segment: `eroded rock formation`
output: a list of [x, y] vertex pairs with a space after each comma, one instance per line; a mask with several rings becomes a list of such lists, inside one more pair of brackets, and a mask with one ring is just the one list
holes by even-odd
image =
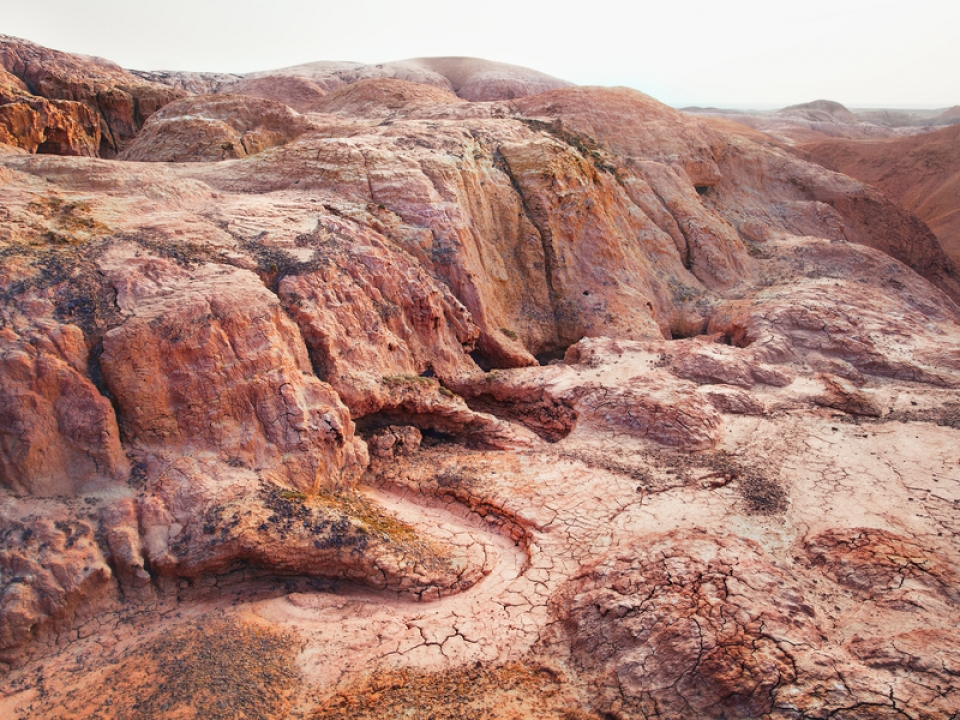
[[878, 188], [895, 202], [918, 215], [936, 235], [948, 256], [960, 262], [960, 224], [956, 211], [960, 190], [958, 175], [960, 164], [960, 127], [954, 126], [937, 131], [904, 138], [870, 141], [831, 140], [801, 145], [798, 150], [803, 155], [832, 169], [849, 175]]
[[174, 102], [152, 115], [134, 142], [121, 153], [120, 159], [126, 160], [159, 162], [210, 161], [245, 157], [288, 142], [311, 128], [310, 123], [284, 104], [272, 100], [235, 96], [201, 96], [187, 98]]
[[[168, 102], [183, 96], [183, 92], [160, 84], [145, 81], [106, 60], [63, 53], [3, 35], [0, 39], [0, 109], [0, 124], [6, 126], [7, 137], [15, 140], [14, 144], [28, 150], [69, 155], [91, 155], [114, 157], [134, 137], [148, 117]], [[33, 110], [31, 132], [23, 136], [18, 131], [18, 121], [23, 124], [27, 106]], [[40, 140], [36, 147], [30, 147], [34, 140]], [[9, 108], [11, 101], [18, 107]]]

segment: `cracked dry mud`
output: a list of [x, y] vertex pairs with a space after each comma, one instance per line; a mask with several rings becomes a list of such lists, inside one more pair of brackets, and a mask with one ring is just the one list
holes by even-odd
[[[955, 429], [924, 421], [851, 422], [851, 417], [811, 405], [795, 408], [791, 391], [770, 387], [760, 394], [767, 406], [788, 406], [767, 415], [727, 417], [716, 450], [702, 454], [650, 448], [632, 437], [612, 438], [604, 426], [583, 419], [565, 440], [522, 451], [486, 451], [440, 445], [372, 467], [361, 493], [413, 527], [430, 527], [443, 544], [473, 554], [486, 577], [468, 589], [427, 603], [330, 581], [325, 587], [281, 590], [269, 586], [212, 588], [196, 605], [170, 605], [169, 618], [102, 619], [41, 670], [19, 675], [23, 688], [3, 702], [11, 712], [24, 717], [76, 706], [94, 664], [115, 671], [137, 647], [136, 634], [166, 633], [175, 615], [217, 611], [234, 623], [255, 622], [297, 638], [285, 671], [297, 676], [267, 676], [274, 693], [290, 693], [290, 716], [347, 717], [400, 716], [437, 711], [436, 717], [574, 717], [610, 714], [616, 717], [951, 717], [960, 703], [960, 654], [955, 626], [960, 548], [951, 510], [960, 495]], [[559, 373], [588, 375], [594, 383], [618, 382], [651, 362], [648, 353], [619, 349], [607, 365], [562, 367]], [[918, 388], [885, 382], [876, 392], [895, 407], [912, 407]], [[495, 674], [522, 662], [521, 681], [461, 675], [475, 666]], [[120, 707], [105, 708], [90, 699], [91, 717], [128, 717]], [[926, 400], [947, 405], [957, 393], [939, 389]]]
[[[17, 96], [18, 115], [71, 126], [62, 152], [113, 158], [32, 155], [46, 126], [0, 147], [0, 718], [455, 718], [593, 720], [708, 718], [957, 720], [960, 716], [960, 282], [929, 229], [874, 189], [744, 136], [718, 129], [626, 89], [576, 88], [527, 70], [449, 59], [287, 76], [284, 83], [182, 74], [139, 74], [0, 37], [0, 90]], [[42, 71], [135, 97], [154, 97], [165, 110], [121, 128], [119, 108], [31, 95], [31, 78]], [[100, 112], [107, 141], [79, 122]]]

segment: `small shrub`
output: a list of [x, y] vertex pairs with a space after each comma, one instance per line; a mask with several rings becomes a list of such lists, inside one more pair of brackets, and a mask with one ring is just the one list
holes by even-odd
[[425, 377], [413, 374], [400, 374], [389, 376], [383, 376], [381, 382], [387, 386], [396, 387], [406, 386], [414, 384], [431, 385], [434, 381], [430, 378]]

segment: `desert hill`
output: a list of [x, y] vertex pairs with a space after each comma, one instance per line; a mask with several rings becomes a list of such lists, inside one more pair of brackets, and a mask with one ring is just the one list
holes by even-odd
[[906, 138], [870, 141], [830, 140], [801, 145], [798, 149], [804, 156], [879, 188], [896, 203], [920, 216], [937, 236], [946, 253], [956, 261], [960, 261], [960, 126], [951, 126], [938, 131]]
[[475, 58], [461, 57], [418, 58], [372, 65], [338, 61], [321, 61], [240, 76], [235, 75], [164, 72], [137, 72], [140, 77], [184, 89], [197, 94], [206, 93], [246, 94], [284, 101], [299, 111], [306, 108], [305, 99], [317, 100], [328, 92], [360, 81], [390, 78], [449, 90], [465, 100], [476, 101], [505, 100], [570, 86], [569, 82], [527, 68]]
[[323, 63], [245, 76], [140, 72], [2, 37], [0, 203], [0, 717], [487, 718], [953, 718], [960, 703], [959, 572], [960, 277], [924, 222], [875, 187], [797, 156], [760, 135], [679, 112], [634, 89], [572, 86], [532, 71], [459, 57], [373, 65]]
[[830, 122], [840, 124], [856, 124], [859, 120], [857, 116], [839, 102], [826, 100], [819, 100], [791, 106], [779, 110], [776, 114], [782, 117], [795, 118], [815, 122]]
[[852, 111], [840, 103], [829, 100], [818, 100], [771, 111], [692, 107], [683, 110], [711, 121], [721, 120], [732, 121], [767, 135], [767, 140], [786, 147], [833, 138], [860, 139], [876, 139], [911, 136], [957, 122], [956, 109], [938, 110], [909, 110], [871, 109]]

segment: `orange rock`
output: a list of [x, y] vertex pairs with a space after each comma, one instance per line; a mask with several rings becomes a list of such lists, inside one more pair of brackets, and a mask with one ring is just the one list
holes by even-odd
[[164, 162], [191, 162], [214, 161], [248, 156], [290, 141], [311, 128], [310, 123], [291, 109], [276, 101], [250, 97], [224, 95], [191, 97], [173, 102], [151, 116], [138, 136], [118, 157], [122, 160]]
[[18, 96], [0, 105], [0, 142], [34, 153], [95, 157], [98, 153], [101, 138], [99, 120], [89, 107], [81, 103], [62, 100], [50, 101], [40, 98]]
[[121, 483], [127, 478], [128, 464], [122, 449], [115, 415], [109, 402], [87, 377], [87, 352], [82, 333], [75, 325], [45, 327], [46, 336], [32, 338], [32, 343], [18, 337], [3, 340], [0, 354], [0, 421], [0, 484], [17, 493], [38, 496], [73, 495]]
[[[166, 103], [183, 96], [183, 92], [169, 87], [145, 81], [106, 60], [60, 52], [8, 36], [0, 36], [0, 69], [20, 80], [22, 86], [35, 96], [53, 101], [71, 101], [83, 104], [96, 117], [100, 132], [95, 146], [96, 154], [105, 157], [113, 157], [132, 139], [148, 117]], [[66, 146], [60, 138], [53, 141]], [[76, 109], [72, 114], [82, 117]]]
[[367, 463], [365, 447], [355, 435], [349, 414], [331, 387], [313, 376], [300, 333], [253, 273], [210, 264], [189, 272], [160, 259], [144, 259], [109, 269], [119, 293], [119, 303], [129, 318], [104, 336], [101, 361], [105, 380], [118, 402], [121, 425], [129, 447], [148, 453], [210, 451], [223, 458], [274, 472], [279, 481], [301, 490], [352, 485]]

